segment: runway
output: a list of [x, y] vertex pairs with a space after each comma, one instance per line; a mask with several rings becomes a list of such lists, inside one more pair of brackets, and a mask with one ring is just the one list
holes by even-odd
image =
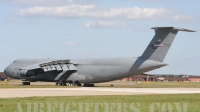
[[109, 88], [91, 87], [82, 87], [78, 88], [26, 88], [8, 89], [9, 88], [4, 89], [0, 89], [0, 98], [7, 98], [22, 97], [26, 97], [43, 96], [76, 96], [95, 95], [129, 95], [144, 94], [142, 95], [149, 94], [189, 94], [200, 93], [200, 88]]

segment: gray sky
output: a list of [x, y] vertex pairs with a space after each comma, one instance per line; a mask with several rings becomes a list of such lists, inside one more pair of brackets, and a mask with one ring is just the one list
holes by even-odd
[[[200, 11], [199, 7], [200, 1], [198, 0], [189, 1], [177, 0], [83, 0], [13, 0], [0, 0], [0, 29], [1, 33], [0, 40], [1, 45], [0, 50], [1, 53], [0, 58], [0, 71], [3, 71], [5, 67], [16, 59], [21, 58], [27, 58], [31, 59], [36, 58], [71, 58], [75, 59], [84, 58], [100, 58], [123, 57], [137, 57], [141, 55], [154, 35], [154, 31], [149, 28], [159, 26], [173, 26], [191, 29], [198, 31], [200, 30]], [[192, 33], [179, 32], [175, 40], [164, 61], [164, 62], [169, 64], [168, 66], [151, 72], [149, 73], [164, 74], [189, 74], [200, 75], [200, 70], [199, 68], [200, 64], [199, 60], [200, 54], [199, 50], [200, 48], [200, 32]]]

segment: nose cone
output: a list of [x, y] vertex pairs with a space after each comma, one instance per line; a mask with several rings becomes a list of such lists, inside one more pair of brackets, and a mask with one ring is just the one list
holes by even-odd
[[11, 67], [9, 66], [5, 68], [4, 71], [5, 74], [10, 77], [11, 75]]

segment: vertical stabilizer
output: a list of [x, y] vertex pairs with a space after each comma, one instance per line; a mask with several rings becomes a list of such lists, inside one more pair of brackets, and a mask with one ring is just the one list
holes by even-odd
[[164, 59], [169, 49], [170, 48], [175, 37], [178, 32], [179, 31], [192, 32], [196, 32], [191, 30], [181, 28], [169, 27], [153, 27], [152, 29], [156, 30], [155, 31], [155, 35], [148, 46], [147, 47], [143, 54], [142, 54], [141, 58], [153, 60], [162, 62]]

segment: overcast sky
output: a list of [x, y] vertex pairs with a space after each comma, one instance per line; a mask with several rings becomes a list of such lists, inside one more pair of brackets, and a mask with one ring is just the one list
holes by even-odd
[[175, 40], [164, 61], [170, 65], [148, 73], [165, 74], [187, 74], [200, 75], [200, 15], [199, 0], [149, 0], [0, 0], [0, 57], [0, 71], [3, 71], [6, 66], [15, 60], [21, 58], [27, 58], [31, 59], [36, 58], [48, 58], [53, 59], [57, 58], [76, 59], [95, 58], [128, 57], [137, 57], [141, 55], [154, 35], [154, 31], [150, 29], [151, 27], [162, 26], [172, 26], [191, 29], [198, 31], [194, 33], [179, 32]]

